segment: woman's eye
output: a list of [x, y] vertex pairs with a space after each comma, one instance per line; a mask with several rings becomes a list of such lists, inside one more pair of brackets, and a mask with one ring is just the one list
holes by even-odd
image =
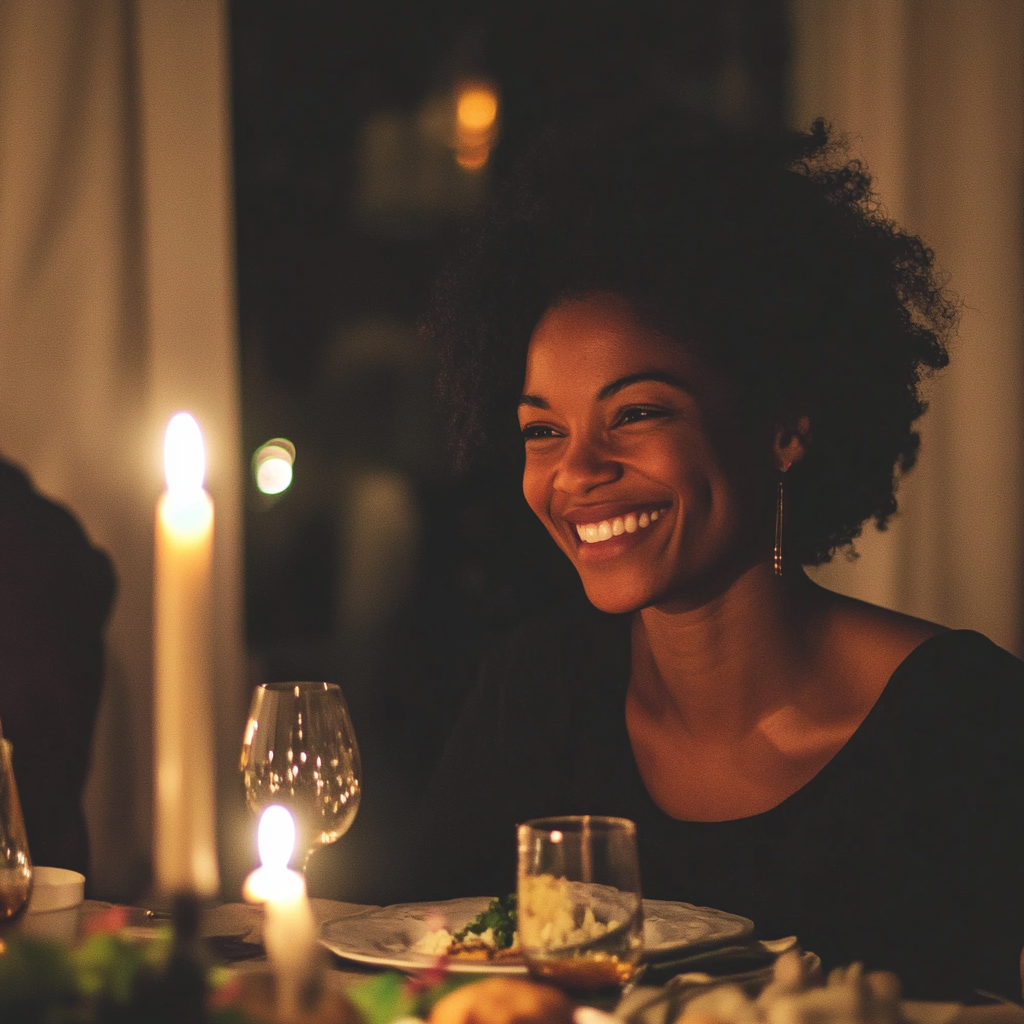
[[628, 407], [620, 412], [616, 425], [625, 425], [642, 421], [647, 420], [662, 418], [668, 414], [666, 410], [660, 408], [639, 406], [637, 407]]
[[522, 428], [521, 432], [524, 441], [547, 439], [558, 436], [556, 431], [552, 427], [540, 424], [528, 424]]

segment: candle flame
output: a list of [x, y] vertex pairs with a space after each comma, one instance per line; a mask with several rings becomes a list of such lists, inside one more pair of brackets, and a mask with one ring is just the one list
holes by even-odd
[[177, 497], [191, 496], [202, 490], [205, 473], [205, 454], [202, 433], [194, 417], [190, 413], [181, 412], [172, 417], [166, 429], [164, 449], [165, 474], [169, 493]]
[[273, 869], [282, 869], [286, 867], [294, 849], [296, 832], [293, 818], [285, 807], [278, 805], [271, 805], [265, 809], [261, 817], [258, 828], [258, 849], [263, 867]]

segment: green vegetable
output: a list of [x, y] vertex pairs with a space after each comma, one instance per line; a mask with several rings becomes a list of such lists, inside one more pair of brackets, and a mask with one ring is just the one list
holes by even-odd
[[492, 900], [485, 910], [454, 936], [457, 941], [464, 941], [470, 935], [479, 935], [493, 928], [497, 950], [509, 948], [513, 942], [513, 936], [517, 929], [517, 897], [515, 893]]
[[389, 972], [368, 978], [349, 987], [345, 994], [360, 1012], [365, 1024], [390, 1024], [411, 1017], [426, 1020], [438, 1001], [453, 990], [481, 980], [474, 976], [445, 975], [443, 968], [439, 970], [431, 969], [409, 978], [398, 972]]

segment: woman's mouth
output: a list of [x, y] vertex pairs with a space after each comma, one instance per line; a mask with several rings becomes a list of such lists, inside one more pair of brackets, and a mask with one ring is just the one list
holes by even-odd
[[574, 524], [581, 541], [587, 544], [599, 544], [624, 534], [632, 534], [647, 528], [653, 522], [657, 521], [662, 510], [655, 509], [648, 511], [633, 512], [592, 523]]

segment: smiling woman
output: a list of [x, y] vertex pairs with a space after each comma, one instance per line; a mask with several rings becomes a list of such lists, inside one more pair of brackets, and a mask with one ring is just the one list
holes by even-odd
[[[525, 391], [518, 408], [526, 452], [523, 491], [532, 509], [577, 568], [591, 602], [605, 612], [627, 612], [669, 600], [698, 602], [723, 573], [768, 551], [771, 519], [769, 458], [745, 457], [759, 451], [766, 456], [773, 442], [765, 430], [759, 435], [740, 426], [738, 397], [728, 378], [685, 347], [636, 321], [623, 297], [600, 294], [554, 306], [536, 326], [527, 356]], [[776, 459], [788, 469], [800, 451], [795, 435]]]
[[441, 287], [427, 328], [443, 350], [455, 448], [462, 461], [511, 448], [517, 407], [525, 499], [579, 574], [593, 609], [550, 616], [521, 630], [488, 660], [428, 796], [417, 835], [421, 898], [508, 891], [513, 875], [513, 824], [528, 818], [569, 813], [612, 814], [637, 821], [645, 895], [713, 906], [752, 918], [764, 937], [795, 933], [830, 966], [857, 960], [899, 972], [911, 995], [957, 996], [977, 986], [1014, 995], [1024, 930], [1024, 665], [983, 638], [842, 597], [810, 583], [800, 566], [825, 562], [872, 518], [882, 527], [896, 509], [896, 483], [915, 461], [921, 376], [944, 365], [957, 305], [937, 280], [929, 249], [882, 216], [863, 166], [848, 160], [819, 123], [811, 135], [755, 141], [686, 132], [672, 114], [655, 112], [548, 139], [514, 177]]

